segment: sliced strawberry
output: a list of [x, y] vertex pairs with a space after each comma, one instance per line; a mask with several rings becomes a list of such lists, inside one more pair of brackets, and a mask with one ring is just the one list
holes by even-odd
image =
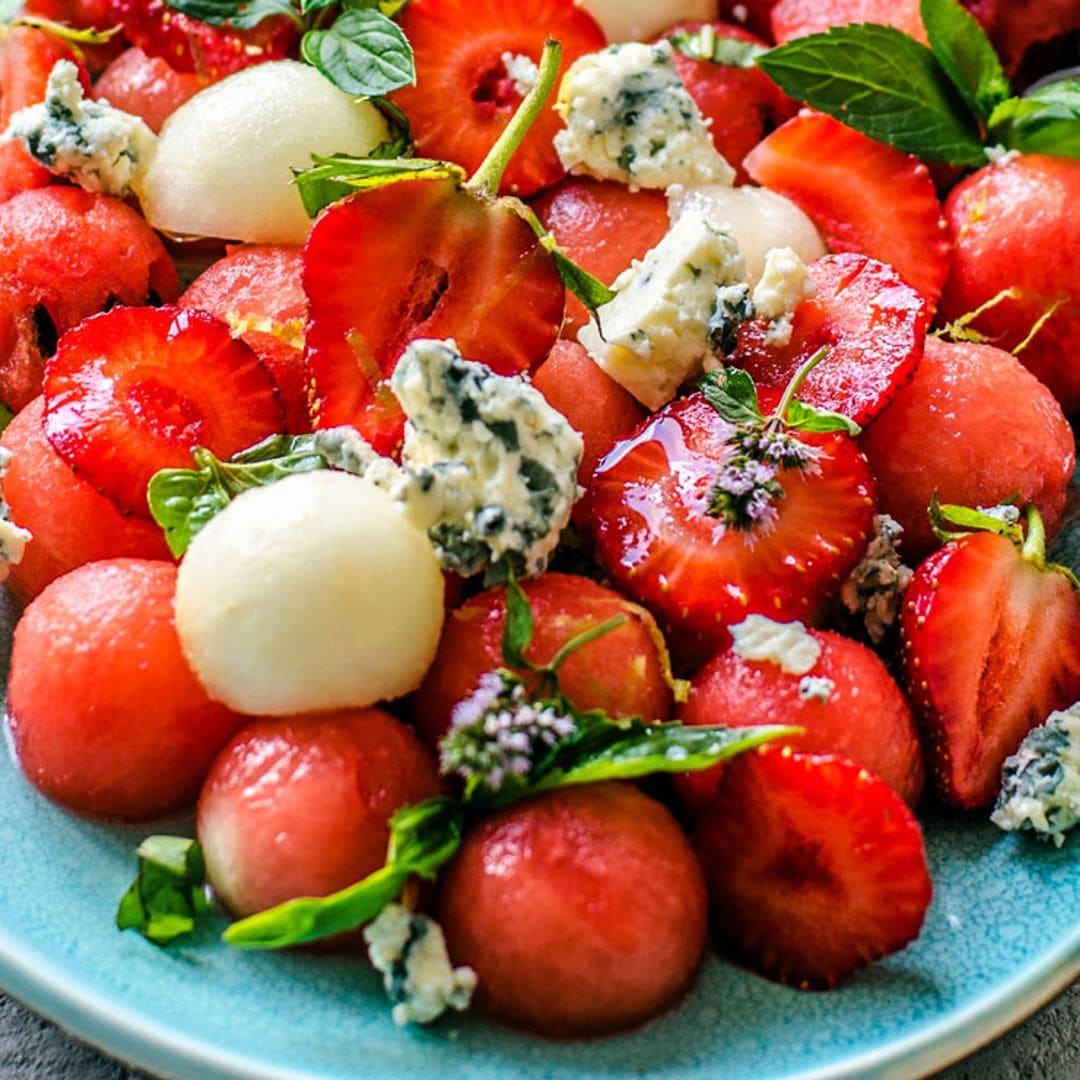
[[[556, 238], [563, 251], [580, 266], [608, 285], [636, 259], [640, 259], [663, 238], [669, 227], [667, 200], [660, 191], [645, 189], [633, 191], [625, 184], [582, 177], [569, 177], [539, 196], [532, 205], [544, 225]], [[568, 293], [564, 334], [571, 337], [589, 321], [588, 313], [576, 297]]]
[[105, 99], [115, 107], [138, 116], [155, 132], [159, 132], [164, 122], [172, 112], [206, 85], [204, 80], [196, 74], [176, 71], [163, 58], [149, 56], [141, 48], [131, 47], [120, 54], [104, 71], [95, 85], [94, 96]]
[[[519, 70], [538, 62], [547, 36], [561, 41], [563, 70], [580, 56], [603, 48], [607, 41], [595, 20], [572, 0], [411, 0], [399, 20], [414, 50], [417, 82], [390, 95], [408, 116], [419, 154], [457, 162], [471, 174], [480, 164], [528, 90]], [[566, 174], [551, 144], [561, 125], [558, 115], [548, 108], [530, 131], [503, 178], [501, 191], [528, 195], [555, 182]]]
[[1015, 752], [1024, 736], [1056, 709], [1065, 707], [1080, 698], [1080, 600], [1063, 574], [1025, 559], [1009, 538], [984, 531], [952, 541], [921, 564], [906, 594], [902, 620], [908, 686], [928, 736], [928, 764], [939, 792], [948, 803], [968, 809], [990, 805], [999, 788], [1003, 759]]
[[928, 317], [925, 300], [889, 266], [861, 254], [828, 255], [811, 263], [808, 271], [815, 295], [799, 304], [794, 313], [792, 336], [787, 346], [768, 343], [769, 325], [760, 320], [742, 325], [732, 363], [749, 371], [759, 385], [780, 389], [787, 384], [798, 369], [825, 345], [830, 351], [810, 374], [799, 394], [806, 402], [842, 413], [861, 425], [879, 413], [916, 368], [924, 350]]
[[826, 31], [830, 28], [855, 23], [874, 23], [892, 26], [924, 43], [927, 39], [920, 13], [920, 0], [779, 0], [772, 8], [771, 19], [774, 38], [777, 43], [784, 43], [794, 38]]
[[781, 620], [814, 617], [830, 593], [857, 562], [870, 530], [874, 486], [865, 459], [847, 435], [792, 433], [792, 437], [818, 450], [817, 469], [781, 471], [778, 478], [783, 494], [771, 503], [775, 514], [749, 528], [729, 526], [725, 519], [710, 512], [721, 472], [732, 459], [735, 430], [696, 392], [663, 408], [631, 438], [617, 444], [598, 467], [588, 491], [598, 558], [616, 583], [666, 622], [685, 656], [699, 661], [730, 642], [728, 627], [754, 611]]
[[932, 891], [920, 826], [904, 802], [881, 779], [843, 758], [764, 748], [732, 761], [716, 796], [699, 822], [693, 839], [706, 872], [716, 932], [734, 954], [771, 978], [804, 989], [825, 989], [838, 984], [858, 969], [905, 946], [920, 933]]
[[564, 311], [564, 291], [553, 261], [528, 226], [510, 208], [471, 197], [450, 180], [403, 182], [352, 196], [328, 208], [315, 223], [305, 247], [303, 284], [311, 305], [306, 354], [314, 381], [316, 427], [355, 424], [381, 452], [390, 452], [400, 439], [404, 417], [386, 382], [408, 342], [421, 337], [454, 338], [462, 354], [503, 374], [526, 371], [540, 362], [554, 343]]
[[129, 512], [149, 517], [145, 490], [153, 474], [162, 468], [190, 466], [190, 450], [203, 445], [220, 457], [227, 457], [282, 429], [283, 421], [277, 390], [270, 375], [247, 345], [231, 337], [228, 325], [205, 312], [168, 306], [160, 308], [119, 308], [86, 320], [64, 335], [45, 373], [46, 435], [56, 452], [87, 480]]
[[283, 15], [264, 19], [253, 28], [246, 30], [210, 25], [173, 9], [162, 0], [109, 0], [110, 21], [123, 24], [126, 39], [149, 55], [163, 58], [177, 71], [195, 73], [213, 82], [252, 64], [287, 56], [296, 44], [296, 30], [291, 20]]
[[860, 252], [892, 266], [935, 307], [949, 269], [950, 244], [941, 205], [928, 170], [917, 158], [869, 138], [826, 115], [804, 111], [776, 130], [747, 155], [743, 165], [755, 181], [790, 198], [814, 221], [831, 252]]

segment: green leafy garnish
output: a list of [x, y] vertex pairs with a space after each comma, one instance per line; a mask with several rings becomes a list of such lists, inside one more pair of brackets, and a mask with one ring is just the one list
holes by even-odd
[[163, 945], [195, 928], [196, 920], [210, 911], [212, 906], [204, 887], [205, 865], [201, 846], [194, 840], [176, 836], [156, 835], [148, 838], [138, 847], [139, 871], [131, 886], [122, 898], [116, 916], [116, 925], [121, 930], [134, 929], [156, 944]]
[[356, 158], [341, 154], [328, 157], [313, 157], [315, 164], [309, 168], [295, 171], [296, 184], [307, 214], [313, 218], [325, 207], [355, 191], [370, 190], [402, 181], [451, 179], [459, 182], [464, 180], [465, 172], [459, 166], [436, 160], [405, 157], [385, 158], [372, 157]]
[[991, 138], [997, 139], [1006, 147], [1028, 153], [1046, 153], [1059, 156], [1080, 157], [1080, 77], [1073, 77], [1047, 83], [1032, 90], [1020, 98], [1010, 98], [999, 105], [989, 119]]
[[291, 0], [165, 0], [168, 6], [189, 16], [215, 26], [231, 26], [240, 29], [250, 29], [268, 17], [284, 15], [298, 23], [297, 12]]
[[934, 56], [970, 107], [982, 120], [987, 120], [998, 106], [1012, 95], [1011, 87], [992, 45], [972, 15], [958, 3], [924, 2], [921, 6], [921, 15]]
[[756, 42], [719, 35], [711, 24], [706, 23], [697, 31], [679, 31], [667, 37], [674, 49], [691, 59], [706, 60], [721, 66], [745, 68], [752, 68], [757, 58], [768, 52], [769, 48]]
[[704, 376], [699, 384], [705, 399], [722, 418], [734, 425], [754, 424], [764, 420], [756, 388], [752, 378], [745, 370], [729, 367]]
[[380, 96], [415, 82], [416, 77], [412, 49], [399, 26], [379, 10], [368, 9], [348, 10], [339, 16], [329, 28], [308, 30], [301, 42], [301, 55], [343, 92], [361, 97]]

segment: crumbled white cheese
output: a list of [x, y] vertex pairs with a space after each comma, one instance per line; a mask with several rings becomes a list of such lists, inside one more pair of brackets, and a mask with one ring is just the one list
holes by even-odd
[[757, 317], [769, 320], [771, 324], [765, 341], [771, 345], [787, 345], [791, 340], [793, 324], [792, 319], [795, 308], [804, 300], [812, 296], [814, 291], [804, 262], [792, 247], [770, 248], [765, 257], [764, 270], [752, 293], [752, 301]]
[[89, 100], [84, 97], [75, 64], [62, 59], [55, 64], [48, 79], [44, 102], [19, 110], [13, 116], [3, 139], [21, 138], [35, 159], [55, 174], [71, 180], [86, 190], [123, 197], [129, 194], [133, 182], [145, 168], [156, 149], [157, 137], [140, 118], [113, 107], [105, 99]]
[[1044, 724], [1035, 728], [1026, 736], [1016, 754], [1006, 759], [1002, 772], [1002, 789], [990, 819], [1005, 831], [1032, 830], [1042, 839], [1050, 839], [1059, 847], [1063, 844], [1065, 832], [1080, 823], [1080, 702], [1066, 710], [1053, 712]]
[[0, 447], [0, 481], [4, 478], [9, 470], [13, 459], [13, 455], [11, 451], [4, 447]]
[[573, 173], [620, 181], [636, 187], [665, 189], [673, 184], [733, 184], [735, 172], [712, 143], [708, 124], [676, 72], [671, 45], [666, 40], [654, 45], [631, 43], [615, 45], [575, 60], [563, 77], [555, 107], [567, 125], [555, 136], [554, 146], [564, 166]]
[[873, 519], [873, 532], [863, 557], [840, 588], [840, 599], [846, 609], [854, 615], [861, 615], [871, 642], [880, 643], [898, 616], [903, 593], [913, 576], [912, 569], [903, 564], [898, 548], [902, 538], [903, 527], [888, 514], [876, 514]]
[[26, 545], [33, 539], [33, 535], [30, 531], [15, 524], [6, 518], [0, 518], [0, 581], [6, 577], [10, 566], [19, 564], [23, 557]]
[[599, 308], [600, 329], [592, 321], [579, 331], [579, 340], [596, 363], [649, 409], [656, 410], [673, 398], [680, 385], [700, 374], [713, 349], [711, 334], [727, 286], [744, 286], [745, 263], [732, 237], [699, 214], [687, 213], [674, 224], [659, 244], [615, 280], [616, 298]]
[[798, 621], [780, 623], [758, 614], [750, 614], [740, 623], [731, 626], [733, 641], [732, 649], [745, 659], [773, 662], [788, 674], [805, 675], [815, 666], [821, 654], [821, 645], [807, 630], [804, 624]]
[[393, 1005], [392, 1018], [401, 1027], [410, 1022], [424, 1024], [434, 1021], [448, 1009], [462, 1011], [468, 1008], [477, 983], [477, 976], [471, 968], [451, 966], [442, 929], [434, 920], [425, 915], [411, 912], [401, 905], [391, 903], [364, 930], [370, 959], [375, 968], [383, 974], [384, 987]]
[[997, 145], [986, 147], [984, 151], [987, 159], [993, 165], [999, 165], [1006, 164], [1014, 160], [1020, 155], [1020, 151], [1013, 149], [1006, 149], [1001, 143]]
[[1017, 524], [1020, 519], [1020, 509], [1015, 505], [1006, 503], [988, 507], [978, 506], [977, 510], [981, 513], [1009, 525]]
[[799, 685], [799, 696], [802, 701], [815, 700], [824, 704], [829, 701], [835, 689], [835, 682], [827, 677], [821, 676], [804, 675], [801, 679]]
[[538, 66], [530, 57], [520, 54], [515, 54], [508, 51], [501, 54], [501, 59], [509, 79], [513, 82], [515, 91], [524, 98], [536, 84], [539, 74]]

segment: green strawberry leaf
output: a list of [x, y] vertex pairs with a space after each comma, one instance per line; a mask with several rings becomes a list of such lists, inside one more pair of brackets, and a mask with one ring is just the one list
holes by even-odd
[[927, 510], [933, 532], [945, 543], [976, 532], [989, 532], [1006, 537], [1019, 547], [1023, 542], [1023, 530], [1020, 524], [1020, 510], [1009, 502], [995, 508], [972, 508], [954, 504], [940, 504], [936, 490]]
[[120, 902], [115, 922], [119, 929], [135, 929], [152, 942], [162, 945], [195, 929], [197, 920], [212, 909], [204, 887], [205, 867], [201, 846], [192, 839], [157, 834], [146, 839], [136, 851], [139, 861], [139, 872]]
[[977, 167], [986, 163], [977, 119], [931, 50], [894, 28], [873, 23], [833, 28], [827, 32], [796, 39], [757, 58], [757, 64], [789, 94], [873, 138], [925, 159]]
[[301, 54], [306, 61], [316, 68], [344, 93], [359, 97], [381, 96], [401, 87], [415, 83], [416, 76], [412, 49], [400, 27], [380, 11], [372, 9], [347, 10], [326, 30], [308, 30], [301, 42]]
[[241, 29], [250, 29], [266, 18], [277, 15], [286, 15], [299, 24], [296, 11], [290, 0], [165, 0], [167, 6], [184, 14], [215, 26], [227, 25]]
[[1030, 91], [1023, 98], [1011, 98], [1001, 103], [994, 111], [988, 121], [989, 139], [1025, 153], [1044, 153], [1075, 158], [1080, 157], [1080, 78], [1076, 76], [1047, 83]]
[[735, 425], [746, 425], [758, 423], [764, 420], [753, 378], [741, 368], [728, 367], [703, 376], [698, 384], [706, 400], [722, 418]]
[[679, 31], [667, 37], [674, 49], [692, 59], [709, 61], [720, 66], [744, 68], [754, 68], [756, 59], [769, 51], [768, 47], [753, 41], [719, 35], [711, 24], [705, 23], [696, 31]]
[[294, 171], [296, 185], [307, 214], [313, 218], [325, 207], [356, 191], [372, 189], [411, 180], [448, 179], [464, 180], [465, 174], [458, 166], [436, 160], [404, 157], [384, 158], [379, 157], [357, 158], [344, 155], [336, 155], [329, 157], [313, 156], [314, 165], [306, 169]]
[[1011, 96], [1012, 90], [992, 45], [979, 24], [967, 10], [954, 0], [921, 0], [920, 13], [934, 55], [970, 107], [984, 120], [988, 120], [995, 108]]

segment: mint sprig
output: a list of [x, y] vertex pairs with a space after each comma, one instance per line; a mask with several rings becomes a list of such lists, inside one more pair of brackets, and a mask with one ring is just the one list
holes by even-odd
[[116, 924], [119, 929], [134, 929], [156, 944], [163, 945], [194, 930], [198, 919], [210, 911], [212, 906], [204, 888], [205, 865], [201, 847], [196, 841], [187, 838], [156, 834], [148, 838], [138, 847], [139, 871], [131, 886], [122, 898], [116, 916]]

